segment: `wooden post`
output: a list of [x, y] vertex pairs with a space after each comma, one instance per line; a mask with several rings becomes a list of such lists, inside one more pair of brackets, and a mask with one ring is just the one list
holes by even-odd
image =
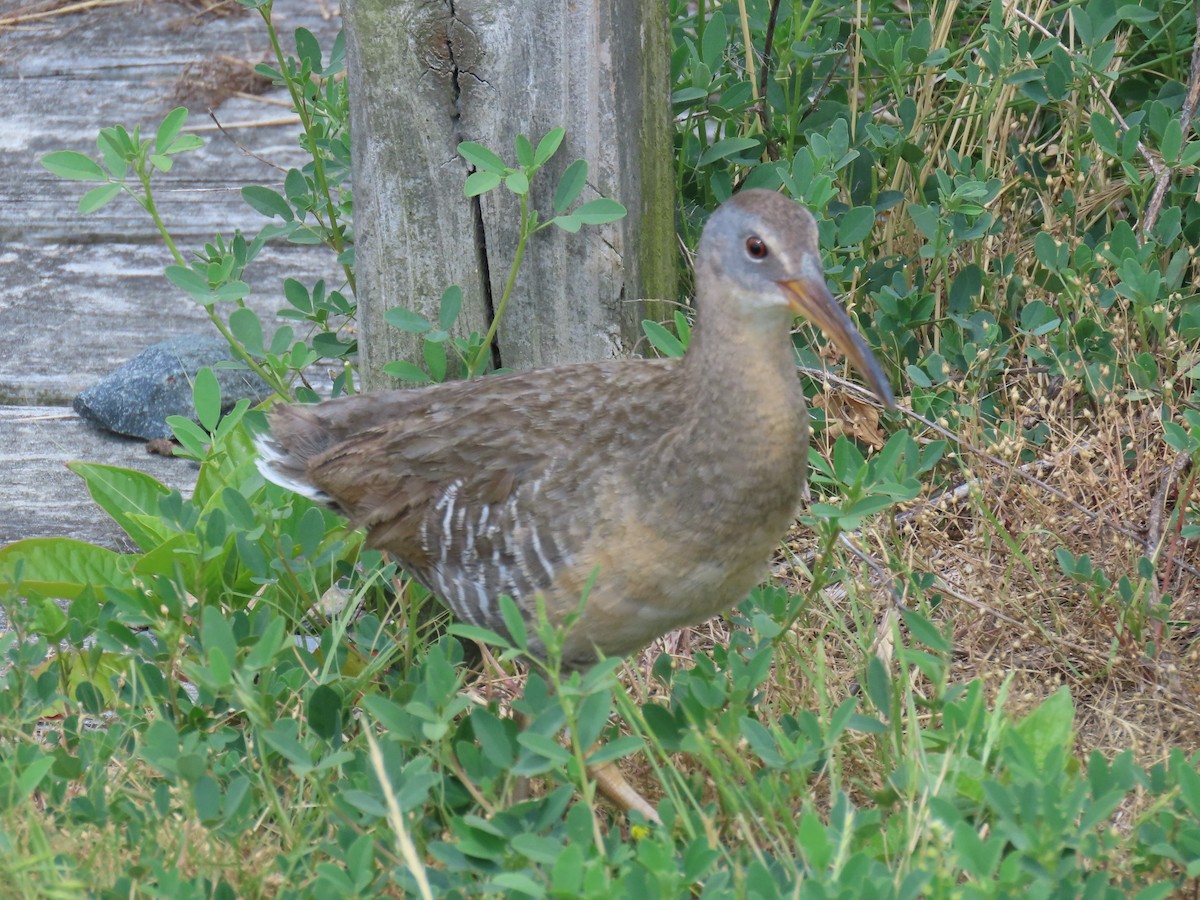
[[442, 290], [454, 283], [464, 288], [463, 331], [486, 331], [493, 301], [499, 301], [517, 243], [518, 204], [502, 187], [474, 201], [463, 198], [462, 185], [470, 170], [455, 150], [461, 140], [475, 140], [512, 162], [514, 136], [524, 133], [535, 143], [554, 126], [567, 129], [563, 147], [534, 183], [530, 201], [547, 218], [558, 177], [575, 157], [589, 162], [589, 181], [580, 200], [609, 196], [628, 207], [625, 220], [571, 234], [550, 227], [531, 240], [497, 340], [500, 364], [515, 370], [631, 354], [639, 338], [646, 298], [674, 297], [676, 259], [669, 85], [670, 45], [666, 3], [637, 0], [526, 0], [346, 0], [345, 13], [352, 109], [355, 216], [363, 374], [368, 389], [389, 385], [381, 366], [395, 358], [420, 359], [420, 342], [383, 323], [385, 309], [400, 304], [434, 318]]

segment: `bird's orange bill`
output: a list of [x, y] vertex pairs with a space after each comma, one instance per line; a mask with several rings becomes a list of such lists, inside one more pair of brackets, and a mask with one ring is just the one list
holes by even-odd
[[879, 400], [889, 409], [896, 408], [891, 388], [879, 363], [862, 336], [823, 282], [797, 279], [778, 282], [791, 298], [790, 306], [793, 310], [819, 327], [831, 338], [865, 379]]

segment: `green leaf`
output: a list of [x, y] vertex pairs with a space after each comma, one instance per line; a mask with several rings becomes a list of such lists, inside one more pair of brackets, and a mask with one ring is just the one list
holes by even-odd
[[165, 154], [174, 142], [180, 130], [188, 118], [189, 112], [186, 107], [176, 107], [164, 118], [157, 131], [155, 139], [155, 149], [158, 154]]
[[874, 226], [876, 218], [876, 210], [870, 206], [860, 206], [848, 210], [841, 218], [838, 225], [839, 242], [843, 246], [849, 246], [861, 243], [870, 233]]
[[[315, 188], [311, 180], [304, 175], [299, 169], [290, 168], [285, 176], [284, 185], [284, 191], [289, 200], [299, 209], [302, 205], [311, 203], [311, 198]], [[305, 204], [300, 203], [305, 200]]]
[[571, 761], [571, 755], [565, 748], [552, 738], [535, 732], [526, 731], [519, 734], [517, 739], [519, 744], [536, 756], [542, 758], [556, 767], [564, 767]]
[[466, 141], [460, 143], [457, 148], [459, 154], [470, 164], [482, 172], [489, 172], [498, 176], [506, 175], [508, 170], [503, 160], [491, 150], [476, 142]]
[[729, 36], [729, 29], [725, 15], [721, 10], [717, 8], [712, 14], [704, 29], [701, 41], [700, 56], [703, 63], [711, 70], [716, 71], [720, 68], [723, 61]]
[[[1132, 896], [1131, 900], [1163, 900], [1175, 894], [1175, 885], [1169, 881], [1164, 881], [1147, 886]], [[1195, 862], [1188, 868], [1188, 878], [1194, 878], [1196, 874], [1194, 870]]]
[[1127, 4], [1119, 7], [1116, 12], [1118, 18], [1127, 22], [1144, 24], [1156, 21], [1160, 14], [1157, 7], [1146, 7], [1135, 4]]
[[673, 105], [684, 107], [695, 104], [707, 98], [709, 91], [707, 87], [693, 86], [689, 86], [676, 89], [671, 96], [671, 101]]
[[515, 760], [515, 738], [516, 730], [512, 725], [511, 720], [502, 720], [489, 711], [481, 708], [477, 708], [469, 715], [475, 737], [485, 758], [498, 768], [509, 769]]
[[492, 630], [479, 626], [474, 626], [455, 621], [447, 629], [448, 633], [455, 636], [501, 648], [506, 650], [513, 649], [513, 644], [504, 636]]
[[197, 135], [186, 134], [178, 136], [165, 151], [167, 155], [175, 155], [184, 152], [201, 149], [204, 145], [204, 139]]
[[340, 695], [327, 684], [317, 685], [309, 697], [306, 706], [306, 715], [309, 725], [316, 734], [327, 741], [333, 741], [340, 736], [342, 727], [342, 704]]
[[868, 669], [866, 683], [866, 692], [872, 703], [885, 719], [890, 718], [892, 698], [892, 683], [889, 673], [877, 656], [871, 655], [868, 661]]
[[578, 207], [572, 215], [584, 224], [591, 225], [606, 224], [623, 218], [627, 212], [625, 207], [616, 201], [605, 198], [599, 198], [587, 202]]
[[108, 176], [98, 163], [81, 153], [73, 151], [58, 151], [48, 154], [40, 160], [41, 165], [50, 172], [59, 177], [72, 180], [99, 181], [108, 181]]
[[1178, 118], [1173, 118], [1168, 121], [1162, 137], [1160, 148], [1164, 161], [1170, 164], [1176, 163], [1181, 155], [1183, 144], [1183, 133], [1181, 124]]
[[636, 735], [622, 735], [611, 740], [605, 741], [591, 752], [587, 760], [591, 767], [628, 756], [641, 750], [645, 745], [644, 741]]
[[301, 27], [296, 29], [294, 34], [297, 56], [302, 62], [308, 65], [311, 72], [315, 74], [322, 74], [321, 50], [317, 38], [307, 29]]
[[419, 313], [402, 307], [394, 307], [385, 312], [385, 321], [390, 325], [404, 332], [419, 335], [431, 330], [433, 326], [426, 318]]
[[177, 441], [196, 458], [203, 458], [211, 436], [207, 433], [188, 417], [173, 415], [166, 418], [166, 423], [171, 429]]
[[48, 753], [33, 760], [22, 764], [20, 770], [20, 774], [17, 779], [18, 795], [20, 799], [27, 799], [37, 788], [53, 766], [56, 758]]
[[218, 286], [212, 293], [212, 300], [219, 302], [232, 302], [241, 300], [247, 296], [250, 292], [249, 286], [246, 282], [238, 280], [234, 280]]
[[103, 162], [108, 169], [111, 176], [119, 180], [124, 178], [129, 168], [127, 160], [122, 150], [113, 140], [106, 130], [101, 130], [97, 137], [96, 144], [98, 149], [102, 156]]
[[567, 167], [556, 186], [553, 204], [555, 215], [562, 215], [577, 199], [586, 183], [588, 171], [588, 163], [582, 159], [577, 159]]
[[120, 184], [108, 184], [96, 187], [86, 193], [80, 200], [78, 206], [78, 212], [84, 216], [98, 210], [113, 200], [123, 190]]
[[256, 640], [242, 664], [244, 668], [250, 671], [259, 671], [275, 664], [275, 656], [284, 646], [288, 639], [285, 627], [286, 623], [282, 616], [274, 616], [270, 621], [266, 629]]
[[284, 283], [284, 295], [289, 304], [306, 315], [314, 313], [314, 303], [308, 289], [304, 284], [293, 278], [287, 278]]
[[819, 872], [824, 870], [829, 864], [833, 852], [828, 831], [815, 811], [808, 810], [800, 816], [796, 830], [796, 839], [805, 859], [812, 870]]
[[1050, 234], [1045, 231], [1038, 231], [1034, 236], [1033, 248], [1036, 259], [1047, 269], [1052, 272], [1057, 272], [1061, 270], [1060, 249], [1059, 242]]
[[260, 356], [264, 355], [264, 336], [261, 322], [256, 312], [248, 307], [239, 307], [232, 312], [229, 317], [229, 327], [232, 334], [251, 355]]
[[294, 219], [292, 208], [284, 197], [272, 189], [258, 185], [249, 185], [242, 188], [241, 194], [245, 202], [261, 214], [269, 218], [280, 217], [287, 223]]
[[1165, 420], [1162, 424], [1164, 431], [1164, 440], [1176, 453], [1191, 453], [1193, 440], [1187, 431], [1176, 423]]
[[1200, 820], [1200, 775], [1191, 765], [1181, 761], [1178, 770], [1180, 796], [1184, 803], [1195, 819]]
[[192, 798], [197, 817], [201, 823], [208, 825], [215, 824], [220, 820], [221, 812], [221, 790], [216, 780], [209, 775], [203, 775], [195, 781], [192, 790]]
[[[156, 575], [182, 579], [182, 583], [187, 583], [197, 577], [200, 566], [199, 555], [199, 537], [192, 531], [172, 535], [135, 560], [132, 568], [133, 574], [144, 582]], [[151, 517], [137, 515], [136, 519], [145, 520]]]
[[200, 636], [203, 648], [206, 656], [218, 650], [228, 662], [237, 658], [237, 644], [231, 624], [218, 607], [206, 606], [201, 613]]
[[444, 331], [450, 331], [458, 317], [461, 309], [463, 295], [461, 287], [457, 285], [452, 285], [444, 291], [439, 304], [439, 326]]
[[612, 707], [612, 696], [609, 690], [601, 690], [586, 697], [577, 709], [575, 728], [580, 744], [589, 747], [595, 744], [607, 723]]
[[936, 627], [933, 623], [916, 611], [901, 606], [900, 611], [902, 619], [915, 640], [937, 653], [950, 653], [952, 646]]
[[526, 649], [528, 645], [528, 636], [524, 617], [512, 597], [502, 594], [499, 599], [501, 617], [509, 636], [514, 644], [520, 649]]
[[159, 545], [175, 532], [159, 519], [159, 499], [171, 493], [169, 488], [151, 476], [139, 471], [109, 465], [81, 462], [70, 462], [68, 468], [83, 479], [92, 498], [125, 532], [140, 550], [146, 552]]
[[1120, 157], [1120, 147], [1115, 124], [1109, 119], [1094, 111], [1090, 117], [1090, 129], [1097, 146], [1105, 153], [1114, 157]]
[[667, 357], [675, 358], [682, 357], [684, 353], [683, 343], [678, 338], [659, 323], [651, 320], [643, 320], [642, 325], [643, 331], [654, 348]]
[[519, 196], [523, 196], [527, 194], [529, 190], [529, 180], [525, 173], [517, 170], [504, 178], [506, 188], [513, 193]]
[[704, 166], [720, 160], [739, 155], [753, 148], [759, 147], [760, 143], [758, 139], [746, 137], [730, 137], [718, 141], [712, 145], [701, 155], [698, 165]]
[[167, 267], [164, 274], [170, 282], [190, 295], [197, 297], [208, 297], [211, 293], [207, 279], [195, 270], [184, 266], [175, 265]]
[[204, 367], [197, 372], [193, 385], [193, 398], [198, 420], [203, 427], [211, 433], [215, 431], [220, 418], [221, 406], [221, 390], [215, 375], [210, 367]]
[[[90, 586], [97, 588], [112, 586], [125, 590], [133, 590], [133, 584], [126, 567], [127, 559], [123, 554], [70, 538], [52, 537], [24, 539], [0, 548], [0, 593], [17, 588], [24, 596], [66, 599], [74, 599]], [[19, 586], [16, 579], [17, 562], [23, 563]]]
[[1074, 706], [1069, 689], [1064, 685], [1020, 721], [1013, 726], [1013, 730], [1033, 752], [1039, 765], [1044, 764], [1056, 748], [1068, 753], [1073, 742]]
[[523, 134], [518, 134], [515, 139], [515, 148], [518, 165], [526, 169], [534, 167], [534, 152], [531, 144], [527, 136]]
[[394, 361], [383, 366], [384, 374], [404, 381], [416, 383], [430, 383], [432, 380], [428, 374], [413, 363], [405, 361]]
[[565, 128], [558, 127], [553, 129], [542, 138], [537, 147], [533, 159], [533, 164], [539, 168], [552, 158], [559, 148], [565, 136]]
[[478, 171], [470, 174], [464, 182], [464, 196], [469, 198], [483, 194], [497, 187], [502, 182], [502, 176], [491, 171]]
[[[36, 614], [31, 624], [37, 633], [46, 636], [49, 640], [58, 641], [64, 638], [68, 619], [67, 615], [59, 605], [58, 601], [47, 598], [38, 598], [35, 608]], [[76, 598], [76, 602], [83, 602], [84, 593], [80, 598]]]
[[447, 374], [447, 358], [444, 343], [426, 339], [423, 343], [423, 355], [431, 379], [435, 382], [444, 382]]
[[577, 216], [571, 215], [560, 215], [551, 219], [549, 224], [553, 224], [565, 231], [569, 233], [577, 233], [581, 228], [583, 223]]

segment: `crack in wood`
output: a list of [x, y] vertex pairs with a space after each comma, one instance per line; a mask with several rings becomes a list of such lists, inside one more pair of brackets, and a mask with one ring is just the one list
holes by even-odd
[[[465, 36], [471, 34], [471, 29], [457, 17], [454, 1], [449, 0], [449, 16], [445, 33], [445, 47], [448, 57], [450, 79], [453, 97], [455, 139], [461, 142], [465, 137], [459, 127], [463, 118], [462, 103], [463, 89], [461, 81], [462, 76], [468, 76], [483, 84], [487, 82], [461, 64], [459, 60], [470, 55], [469, 42], [464, 40]], [[483, 219], [481, 195], [470, 197], [471, 210], [482, 295], [489, 326], [495, 319], [496, 309], [492, 288], [486, 230]], [[499, 334], [497, 334], [490, 349], [493, 367], [498, 370], [502, 365]], [[470, 172], [476, 171], [472, 165]]]

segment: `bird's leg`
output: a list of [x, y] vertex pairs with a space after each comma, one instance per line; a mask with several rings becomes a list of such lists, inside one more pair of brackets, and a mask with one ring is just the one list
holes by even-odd
[[662, 825], [662, 821], [654, 807], [627, 781], [615, 762], [608, 761], [597, 765], [587, 765], [587, 774], [592, 778], [600, 792], [627, 814], [632, 811], [638, 812], [648, 821], [656, 825]]
[[[586, 765], [587, 776], [592, 779], [600, 793], [626, 814], [635, 811], [641, 814], [647, 821], [659, 826], [663, 823], [656, 810], [642, 794], [628, 782], [614, 761], [608, 761], [597, 765]], [[520, 802], [528, 798], [529, 788], [529, 778], [521, 777], [514, 786], [513, 797], [515, 802]], [[529, 721], [526, 714], [514, 708], [511, 715], [523, 731]], [[590, 750], [588, 755], [602, 744], [598, 742]], [[566, 735], [570, 740], [568, 728]]]

